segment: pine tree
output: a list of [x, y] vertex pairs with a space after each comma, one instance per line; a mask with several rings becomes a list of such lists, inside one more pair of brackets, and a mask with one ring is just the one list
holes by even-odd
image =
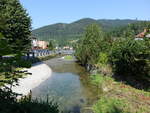
[[[0, 83], [7, 83], [11, 84], [15, 81], [17, 81], [17, 78], [22, 76], [23, 72], [17, 69], [19, 66], [19, 68], [23, 67], [27, 67], [31, 66], [30, 63], [30, 62], [25, 61], [21, 58], [22, 54], [26, 53], [30, 48], [30, 40], [31, 26], [31, 22], [30, 18], [18, 0], [0, 0], [0, 77], [1, 75], [3, 79], [4, 77], [4, 81], [1, 81]], [[9, 54], [13, 54], [13, 57], [8, 58], [4, 58], [1, 56], [7, 55], [11, 55]]]
[[28, 51], [30, 47], [30, 42], [31, 26], [31, 22], [30, 18], [26, 12], [25, 8], [24, 10], [23, 8], [18, 0], [1, 0], [0, 3], [0, 32], [5, 38], [5, 40], [12, 49], [11, 54], [18, 53], [24, 53]]
[[48, 49], [49, 48], [51, 50], [55, 49], [54, 48], [53, 41], [49, 41]]

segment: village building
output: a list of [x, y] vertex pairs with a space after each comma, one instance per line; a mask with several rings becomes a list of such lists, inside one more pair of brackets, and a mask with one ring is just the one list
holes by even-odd
[[55, 49], [57, 50], [61, 50], [62, 48], [58, 46], [56, 46]]
[[140, 33], [135, 36], [135, 40], [143, 40], [145, 38], [149, 38], [150, 40], [150, 30], [148, 29], [144, 29], [144, 31]]
[[66, 50], [73, 50], [73, 47], [68, 46], [64, 46], [63, 49]]
[[64, 46], [63, 49], [65, 50], [69, 50], [71, 48], [68, 46]]
[[33, 49], [39, 48], [38, 47], [38, 40], [34, 37], [33, 37], [31, 42], [32, 48]]
[[32, 49], [47, 49], [48, 48], [48, 44], [50, 44], [46, 41], [37, 40], [37, 38], [33, 37], [32, 36], [31, 46], [32, 44]]
[[146, 38], [149, 38], [150, 40], [150, 33], [146, 35]]
[[38, 41], [37, 44], [38, 42], [38, 47], [42, 49], [47, 49], [48, 47], [48, 45], [49, 43], [45, 41]]

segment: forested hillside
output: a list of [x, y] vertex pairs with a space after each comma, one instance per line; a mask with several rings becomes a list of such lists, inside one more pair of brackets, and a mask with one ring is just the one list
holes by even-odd
[[64, 45], [70, 40], [74, 40], [78, 39], [82, 35], [85, 30], [86, 27], [91, 24], [95, 23], [101, 26], [104, 31], [110, 31], [116, 28], [116, 27], [120, 27], [125, 26], [132, 23], [139, 22], [136, 20], [127, 20], [129, 19], [123, 20], [118, 20], [120, 19], [112, 20], [105, 20], [107, 19], [96, 20], [88, 18], [84, 18], [84, 19], [79, 20], [69, 24], [63, 23], [59, 23], [42, 27], [38, 29], [33, 30], [32, 34], [38, 38], [38, 39], [43, 40], [48, 40], [46, 41], [52, 40], [56, 40], [58, 44]]
[[121, 20], [119, 19], [112, 20], [108, 19], [110, 20], [106, 19], [108, 20], [104, 19], [102, 19], [98, 20], [99, 24], [100, 22], [102, 26], [101, 26], [104, 30], [105, 31], [112, 31], [112, 29], [116, 29], [116, 27], [120, 27], [127, 26], [129, 24], [135, 23], [140, 21], [136, 20], [126, 19]]

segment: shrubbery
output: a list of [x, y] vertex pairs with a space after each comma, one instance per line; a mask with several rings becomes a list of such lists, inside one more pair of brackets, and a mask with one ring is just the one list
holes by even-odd
[[[107, 75], [112, 75], [112, 69], [115, 75], [119, 75], [125, 77], [134, 77], [134, 79], [139, 80], [143, 80], [150, 81], [149, 76], [150, 78], [150, 43], [149, 39], [145, 40], [135, 40], [134, 37], [119, 38], [110, 36], [105, 33], [95, 25], [92, 25], [88, 26], [85, 33], [84, 38], [81, 39], [77, 45], [76, 50], [76, 58], [85, 66], [90, 64], [94, 67], [96, 66], [102, 74]], [[127, 31], [125, 32], [129, 32], [131, 31]]]
[[127, 75], [133, 76], [137, 76], [140, 77], [139, 79], [148, 77], [149, 76], [149, 72], [148, 65], [146, 59], [143, 59], [142, 56], [144, 56], [145, 52], [147, 48], [145, 44], [145, 41], [141, 41], [132, 39], [126, 39], [124, 40], [120, 40], [115, 42], [112, 47], [110, 55], [110, 61], [112, 65], [113, 69], [116, 74], [128, 76]]
[[108, 64], [108, 59], [109, 61], [108, 54], [106, 53], [101, 52], [99, 56], [98, 63], [98, 64], [102, 64], [103, 65]]
[[22, 99], [18, 101], [16, 98], [17, 94], [13, 93], [9, 90], [7, 90], [5, 89], [4, 91], [0, 89], [0, 113], [59, 113], [58, 106], [57, 104], [53, 104], [52, 102], [44, 102], [40, 101], [40, 102], [37, 100], [33, 100], [29, 97], [23, 98]]

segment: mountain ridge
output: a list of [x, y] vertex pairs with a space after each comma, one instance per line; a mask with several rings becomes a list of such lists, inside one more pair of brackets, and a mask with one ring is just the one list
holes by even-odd
[[140, 21], [142, 20], [123, 19], [96, 19], [88, 18], [84, 18], [70, 23], [57, 23], [49, 25], [42, 27], [39, 28], [32, 31], [33, 36], [37, 37], [38, 39], [47, 41], [52, 40], [56, 40], [58, 44], [59, 43], [63, 41], [65, 42], [69, 40], [72, 40], [80, 38], [85, 30], [85, 28], [89, 25], [94, 23], [99, 25], [100, 26], [101, 26], [104, 31], [110, 31], [115, 28], [117, 27], [126, 26], [126, 25]]
[[46, 25], [33, 29], [33, 31], [38, 29], [52, 25], [61, 24], [70, 24], [80, 21], [80, 20], [89, 19], [97, 21], [113, 21], [117, 20], [124, 21], [128, 20], [129, 21], [146, 21], [144, 20], [129, 19], [97, 19], [87, 18], [83, 18], [69, 23], [67, 23], [61, 22], [49, 24], [50, 25]]

